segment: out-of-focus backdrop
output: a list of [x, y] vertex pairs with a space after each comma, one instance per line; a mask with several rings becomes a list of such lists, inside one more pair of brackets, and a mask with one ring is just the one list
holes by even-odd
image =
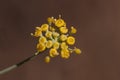
[[61, 14], [63, 18], [67, 23], [68, 27], [73, 24], [77, 29], [78, 33], [76, 35], [76, 46], [77, 46], [82, 49], [82, 54], [80, 55], [72, 55], [69, 60], [64, 60], [58, 57], [53, 59], [52, 60], [50, 64], [48, 64], [44, 63], [44, 56], [39, 56], [34, 59], [21, 67], [1, 76], [0, 74], [0, 80], [120, 80], [120, 0], [1, 0], [0, 3], [0, 70], [1, 70], [26, 58], [36, 52], [36, 39], [30, 36], [30, 32], [34, 32], [35, 26], [37, 26], [41, 24], [46, 22], [46, 18], [49, 17], [53, 16], [58, 17], [59, 14]]

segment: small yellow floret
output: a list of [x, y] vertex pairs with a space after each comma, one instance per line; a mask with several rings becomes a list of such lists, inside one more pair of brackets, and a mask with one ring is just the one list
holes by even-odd
[[53, 32], [53, 35], [54, 37], [58, 37], [60, 34], [56, 32]]
[[53, 44], [54, 43], [50, 40], [49, 39], [46, 43], [46, 47], [49, 48], [51, 48]]
[[54, 22], [54, 18], [53, 17], [49, 17], [47, 20], [49, 24], [50, 22], [50, 24]]
[[63, 34], [60, 36], [60, 39], [61, 41], [65, 41], [67, 38], [67, 36]]
[[55, 21], [55, 26], [60, 27], [64, 26], [65, 24], [64, 20], [63, 19], [59, 19]]
[[30, 34], [32, 35], [36, 37], [37, 37], [41, 36], [42, 32], [42, 29], [40, 27], [36, 27], [35, 33], [34, 34]]
[[46, 37], [43, 36], [39, 38], [39, 42], [41, 43], [45, 43], [47, 41]]
[[61, 45], [61, 49], [67, 49], [68, 47], [69, 46], [65, 43], [67, 42], [62, 42]]
[[50, 28], [50, 31], [55, 31], [55, 28], [50, 26], [49, 30]]
[[52, 32], [48, 31], [47, 31], [45, 35], [45, 36], [49, 38], [52, 37]]
[[36, 31], [34, 35], [35, 37], [39, 37], [42, 33], [41, 31]]
[[44, 44], [42, 43], [38, 43], [37, 46], [37, 50], [40, 52], [44, 51], [46, 48]]
[[41, 27], [42, 31], [47, 31], [49, 26], [48, 24], [43, 24]]
[[67, 59], [70, 57], [70, 54], [68, 49], [62, 49], [61, 52], [61, 57]]
[[58, 49], [60, 44], [58, 43], [60, 42], [56, 42], [53, 44], [53, 48]]
[[45, 57], [45, 62], [48, 63], [50, 62], [50, 57], [48, 56]]
[[68, 29], [65, 27], [60, 27], [60, 32], [65, 34], [66, 33], [68, 32]]
[[81, 50], [77, 48], [74, 49], [74, 50], [76, 54], [81, 54]]
[[73, 36], [69, 36], [67, 39], [67, 42], [69, 45], [73, 45], [75, 42], [75, 38]]
[[71, 29], [71, 33], [74, 34], [77, 32], [76, 27], [75, 29], [72, 25]]
[[50, 53], [51, 58], [52, 57], [56, 57], [55, 56], [59, 55], [59, 54], [56, 49], [52, 48], [51, 48], [49, 53]]

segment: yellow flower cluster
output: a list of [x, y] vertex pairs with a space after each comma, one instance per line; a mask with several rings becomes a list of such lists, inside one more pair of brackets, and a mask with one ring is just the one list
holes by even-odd
[[75, 44], [75, 37], [72, 36], [73, 33], [74, 35], [77, 31], [76, 28], [72, 26], [70, 32], [66, 26], [66, 23], [61, 17], [60, 15], [58, 19], [53, 18], [55, 17], [50, 17], [47, 19], [48, 23], [43, 24], [35, 29], [35, 33], [31, 33], [32, 36], [37, 37], [39, 38], [37, 46], [37, 51], [39, 52], [46, 51], [44, 50], [49, 49], [49, 53], [48, 54], [45, 58], [45, 62], [49, 63], [51, 58], [56, 56], [60, 55], [62, 58], [67, 59], [69, 58], [71, 53], [75, 52], [77, 54], [81, 54], [81, 50], [75, 47], [73, 49], [69, 47]]

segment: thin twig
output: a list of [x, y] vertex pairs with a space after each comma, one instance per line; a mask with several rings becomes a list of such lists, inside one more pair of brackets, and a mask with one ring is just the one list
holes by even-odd
[[35, 54], [29, 57], [22, 61], [18, 63], [8, 67], [0, 71], [0, 75], [4, 74], [13, 70], [14, 69], [19, 67], [31, 60], [36, 56], [40, 54], [41, 53], [37, 52]]

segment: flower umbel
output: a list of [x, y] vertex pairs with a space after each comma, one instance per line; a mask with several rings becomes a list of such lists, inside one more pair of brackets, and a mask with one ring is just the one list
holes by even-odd
[[49, 51], [49, 52], [47, 56], [45, 58], [45, 62], [48, 63], [50, 62], [51, 58], [55, 57], [59, 55], [62, 57], [60, 58], [68, 59], [70, 57], [71, 53], [75, 52], [77, 54], [81, 54], [81, 50], [78, 48], [74, 47], [74, 49], [70, 48], [75, 44], [75, 37], [71, 34], [75, 34], [77, 31], [77, 29], [76, 28], [72, 26], [70, 30], [65, 26], [67, 26], [65, 21], [62, 19], [60, 15], [59, 14], [59, 18], [57, 19], [53, 17], [48, 17], [47, 22], [49, 23], [42, 24], [40, 27], [36, 27], [34, 34], [32, 32], [31, 35], [38, 38], [37, 51], [38, 52], [42, 52], [46, 50], [47, 48]]

